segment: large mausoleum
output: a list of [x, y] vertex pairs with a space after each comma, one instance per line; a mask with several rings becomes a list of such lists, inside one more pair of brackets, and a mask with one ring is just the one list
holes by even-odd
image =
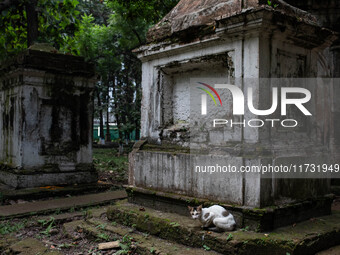
[[[142, 62], [142, 85], [143, 91], [141, 129], [142, 140], [136, 144], [130, 156], [129, 183], [130, 201], [149, 206], [160, 207], [179, 213], [186, 213], [185, 204], [220, 203], [234, 212], [239, 226], [250, 226], [254, 229], [266, 230], [320, 215], [329, 214], [332, 200], [330, 188], [330, 176], [318, 176], [314, 178], [286, 178], [274, 175], [264, 178], [258, 174], [247, 174], [241, 173], [230, 175], [223, 174], [208, 175], [196, 172], [194, 166], [223, 161], [236, 167], [258, 165], [299, 164], [312, 161], [330, 165], [338, 163], [337, 116], [339, 112], [339, 82], [332, 80], [338, 69], [336, 40], [338, 35], [317, 16], [282, 1], [271, 2], [256, 0], [234, 0], [194, 1], [182, 0], [176, 7], [148, 32], [148, 44], [135, 50]], [[304, 86], [313, 92], [308, 106], [313, 116], [301, 116], [301, 111], [292, 110], [287, 113], [287, 117], [300, 120], [297, 128], [288, 130], [279, 126], [256, 128], [241, 125], [231, 128], [222, 128], [216, 131], [202, 131], [199, 136], [192, 123], [201, 118], [193, 113], [192, 88], [200, 81], [221, 79], [241, 90], [253, 89], [253, 106], [257, 109], [269, 109], [272, 104], [271, 91], [276, 80], [279, 84], [283, 78], [295, 79], [304, 78]], [[248, 118], [263, 119], [246, 109], [243, 116], [233, 116], [233, 103], [229, 94], [220, 99], [226, 107], [225, 117], [239, 123]], [[193, 144], [198, 143], [207, 145], [204, 155], [193, 153]], [[325, 79], [317, 82], [317, 76]], [[281, 119], [279, 115], [274, 115], [275, 119]]]

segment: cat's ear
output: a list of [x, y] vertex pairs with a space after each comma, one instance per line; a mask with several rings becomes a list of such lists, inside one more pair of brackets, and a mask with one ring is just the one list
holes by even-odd
[[190, 212], [192, 209], [194, 208], [190, 206], [187, 206]]
[[196, 208], [200, 211], [202, 210], [202, 205], [201, 205]]

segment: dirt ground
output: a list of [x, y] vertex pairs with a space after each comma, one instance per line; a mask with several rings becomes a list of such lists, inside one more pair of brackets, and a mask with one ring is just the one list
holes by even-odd
[[[40, 217], [33, 217], [26, 219], [19, 219], [8, 221], [4, 221], [0, 222], [0, 239], [11, 236], [19, 240], [29, 238], [36, 239], [43, 243], [45, 247], [51, 250], [59, 251], [62, 254], [74, 255], [89, 254], [114, 254], [118, 250], [98, 251], [98, 244], [116, 239], [118, 237], [110, 236], [106, 236], [92, 237], [90, 238], [80, 229], [71, 233], [65, 233], [63, 226], [64, 223], [84, 219], [84, 216], [77, 216], [61, 222], [56, 221], [52, 218], [43, 219]], [[12, 254], [4, 244], [2, 248], [0, 242], [0, 254]]]

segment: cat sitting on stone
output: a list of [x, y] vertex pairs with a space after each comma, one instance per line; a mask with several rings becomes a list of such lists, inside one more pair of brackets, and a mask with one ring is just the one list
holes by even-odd
[[232, 214], [229, 213], [226, 209], [221, 206], [217, 205], [214, 205], [208, 208], [202, 208], [202, 205], [201, 205], [197, 207], [192, 207], [188, 206], [188, 208], [193, 219], [199, 219], [200, 223], [201, 223], [203, 228], [208, 228], [209, 230], [217, 232], [230, 231], [234, 230], [236, 226], [236, 223]]

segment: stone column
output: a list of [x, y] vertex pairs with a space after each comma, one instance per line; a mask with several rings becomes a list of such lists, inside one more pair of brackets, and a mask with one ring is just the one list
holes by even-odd
[[97, 174], [92, 163], [92, 128], [93, 106], [93, 92], [95, 84], [94, 75], [94, 66], [85, 62], [83, 58], [43, 51], [29, 49], [0, 67], [0, 181], [15, 188], [25, 188], [52, 185], [65, 185], [79, 183], [91, 183], [97, 181]]

